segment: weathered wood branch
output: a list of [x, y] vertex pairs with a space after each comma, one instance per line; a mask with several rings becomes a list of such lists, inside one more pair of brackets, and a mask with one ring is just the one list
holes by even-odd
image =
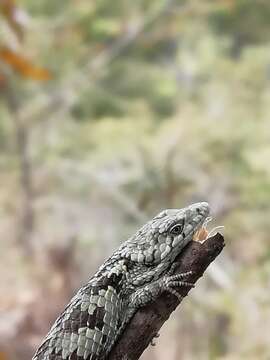
[[[139, 310], [128, 325], [124, 332], [108, 357], [109, 360], [137, 360], [149, 344], [154, 336], [160, 329], [164, 323], [179, 304], [178, 298], [170, 294], [163, 294], [157, 301]], [[188, 245], [182, 253], [176, 260], [179, 265], [176, 269], [176, 273], [183, 272], [192, 271], [192, 275], [185, 280], [194, 283], [201, 277], [208, 266], [220, 253], [225, 245], [223, 236], [218, 233], [201, 243], [193, 241]], [[178, 292], [184, 297], [187, 295], [190, 289], [182, 287]]]

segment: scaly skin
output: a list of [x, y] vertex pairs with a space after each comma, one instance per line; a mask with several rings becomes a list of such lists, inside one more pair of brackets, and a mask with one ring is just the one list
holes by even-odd
[[169, 292], [180, 298], [175, 288], [182, 286], [193, 286], [182, 280], [190, 273], [172, 275], [174, 260], [193, 237], [194, 233], [202, 226], [209, 214], [209, 205], [204, 202], [191, 205], [182, 209], [169, 209], [163, 211], [146, 224], [133, 236], [121, 245], [113, 254], [99, 269], [86, 285], [79, 290], [56, 321], [35, 354], [33, 360], [97, 360], [105, 359], [118, 338], [138, 308], [154, 300], [163, 292]]

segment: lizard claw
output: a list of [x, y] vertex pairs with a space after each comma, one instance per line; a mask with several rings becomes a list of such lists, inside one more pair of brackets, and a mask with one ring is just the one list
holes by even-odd
[[194, 286], [194, 284], [190, 282], [180, 280], [187, 276], [192, 274], [192, 272], [190, 270], [189, 272], [177, 274], [169, 276], [166, 276], [164, 279], [164, 287], [166, 291], [172, 294], [177, 297], [179, 301], [181, 301], [183, 297], [182, 296], [175, 288], [178, 287], [188, 287], [193, 288]]
[[[168, 272], [168, 275], [174, 275], [175, 272], [180, 265], [180, 262], [175, 262], [175, 264], [174, 262]], [[176, 274], [178, 275], [181, 275], [181, 277], [185, 277], [193, 274], [193, 271], [186, 271], [188, 272], [184, 272], [180, 274]]]

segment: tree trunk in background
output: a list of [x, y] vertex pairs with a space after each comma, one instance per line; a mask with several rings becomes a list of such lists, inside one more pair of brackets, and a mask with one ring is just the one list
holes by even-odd
[[33, 205], [34, 195], [33, 182], [31, 158], [29, 152], [29, 129], [27, 125], [21, 121], [19, 111], [20, 106], [14, 90], [10, 86], [5, 93], [10, 114], [10, 115], [14, 125], [14, 131], [15, 145], [19, 168], [19, 183], [21, 195], [21, 199], [17, 217], [18, 226], [16, 226], [17, 230], [17, 240], [24, 252], [25, 256], [31, 256], [33, 250], [31, 242], [31, 239], [34, 227], [34, 212]]

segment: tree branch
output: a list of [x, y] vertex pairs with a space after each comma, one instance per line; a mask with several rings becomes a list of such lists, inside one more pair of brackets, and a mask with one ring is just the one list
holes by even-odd
[[[179, 304], [178, 299], [170, 294], [162, 294], [157, 301], [144, 307], [137, 312], [112, 350], [107, 360], [137, 360], [141, 355], [160, 328]], [[206, 269], [210, 264], [220, 253], [225, 245], [223, 236], [219, 233], [209, 238], [202, 243], [192, 241], [176, 259], [179, 264], [176, 269], [176, 273], [186, 272], [192, 270], [192, 275], [185, 281], [195, 282], [201, 277]], [[181, 287], [178, 292], [184, 297], [189, 293], [189, 288]]]

